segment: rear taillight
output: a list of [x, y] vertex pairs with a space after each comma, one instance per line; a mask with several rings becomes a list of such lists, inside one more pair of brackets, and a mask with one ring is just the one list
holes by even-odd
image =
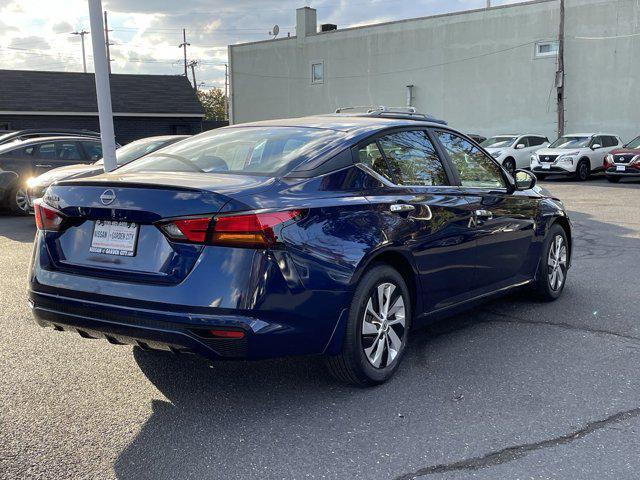
[[285, 223], [299, 219], [303, 213], [300, 209], [272, 212], [254, 213], [213, 217], [182, 218], [160, 223], [159, 227], [172, 241], [200, 244], [243, 247], [265, 248], [273, 246], [278, 243], [278, 230]]
[[43, 200], [39, 199], [34, 202], [34, 209], [36, 225], [39, 230], [50, 231], [59, 231], [63, 226], [65, 220], [65, 216], [57, 210], [42, 202]]

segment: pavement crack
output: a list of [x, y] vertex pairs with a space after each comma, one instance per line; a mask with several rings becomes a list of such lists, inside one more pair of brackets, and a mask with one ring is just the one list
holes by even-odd
[[425, 476], [456, 471], [474, 471], [499, 465], [519, 459], [534, 451], [548, 448], [552, 448], [579, 440], [598, 430], [617, 423], [640, 416], [640, 408], [635, 408], [619, 412], [603, 419], [590, 422], [580, 429], [564, 435], [537, 442], [508, 447], [490, 452], [483, 456], [462, 460], [454, 463], [433, 465], [422, 468], [414, 472], [403, 474], [395, 478], [395, 480], [410, 480]]
[[576, 331], [581, 331], [593, 334], [611, 336], [640, 343], [640, 337], [625, 334], [608, 330], [600, 329], [587, 326], [578, 326], [563, 322], [543, 321], [528, 320], [514, 315], [507, 314], [485, 309], [482, 310], [485, 312], [501, 318], [499, 319], [494, 319], [484, 320], [480, 323], [513, 323], [535, 325], [555, 326], [556, 327]]

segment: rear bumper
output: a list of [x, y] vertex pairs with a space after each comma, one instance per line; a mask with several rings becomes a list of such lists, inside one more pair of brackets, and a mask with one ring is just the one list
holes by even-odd
[[[85, 338], [102, 338], [114, 344], [132, 344], [147, 349], [171, 350], [175, 353], [194, 353], [211, 360], [234, 359], [256, 359], [298, 355], [319, 354], [325, 353], [335, 339], [337, 327], [346, 317], [346, 310], [337, 315], [335, 327], [328, 338], [321, 338], [304, 329], [298, 329], [274, 320], [265, 320], [247, 315], [225, 314], [210, 314], [127, 307], [117, 304], [92, 301], [39, 292], [31, 290], [28, 295], [36, 323], [41, 326], [78, 333]], [[211, 328], [244, 332], [244, 338], [216, 338], [207, 333]]]

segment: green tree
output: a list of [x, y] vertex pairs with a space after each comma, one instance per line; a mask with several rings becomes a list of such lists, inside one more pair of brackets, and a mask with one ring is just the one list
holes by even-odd
[[222, 89], [216, 88], [208, 90], [198, 90], [198, 96], [199, 100], [203, 107], [205, 114], [205, 120], [225, 120], [225, 108], [226, 98]]

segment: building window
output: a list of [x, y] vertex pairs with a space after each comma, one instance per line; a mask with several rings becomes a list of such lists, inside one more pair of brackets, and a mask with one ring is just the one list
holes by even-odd
[[313, 84], [322, 84], [324, 81], [324, 61], [316, 62], [311, 64], [311, 80]]
[[535, 44], [535, 57], [537, 58], [554, 57], [558, 55], [559, 45], [557, 41], [549, 41], [547, 42], [539, 42]]

